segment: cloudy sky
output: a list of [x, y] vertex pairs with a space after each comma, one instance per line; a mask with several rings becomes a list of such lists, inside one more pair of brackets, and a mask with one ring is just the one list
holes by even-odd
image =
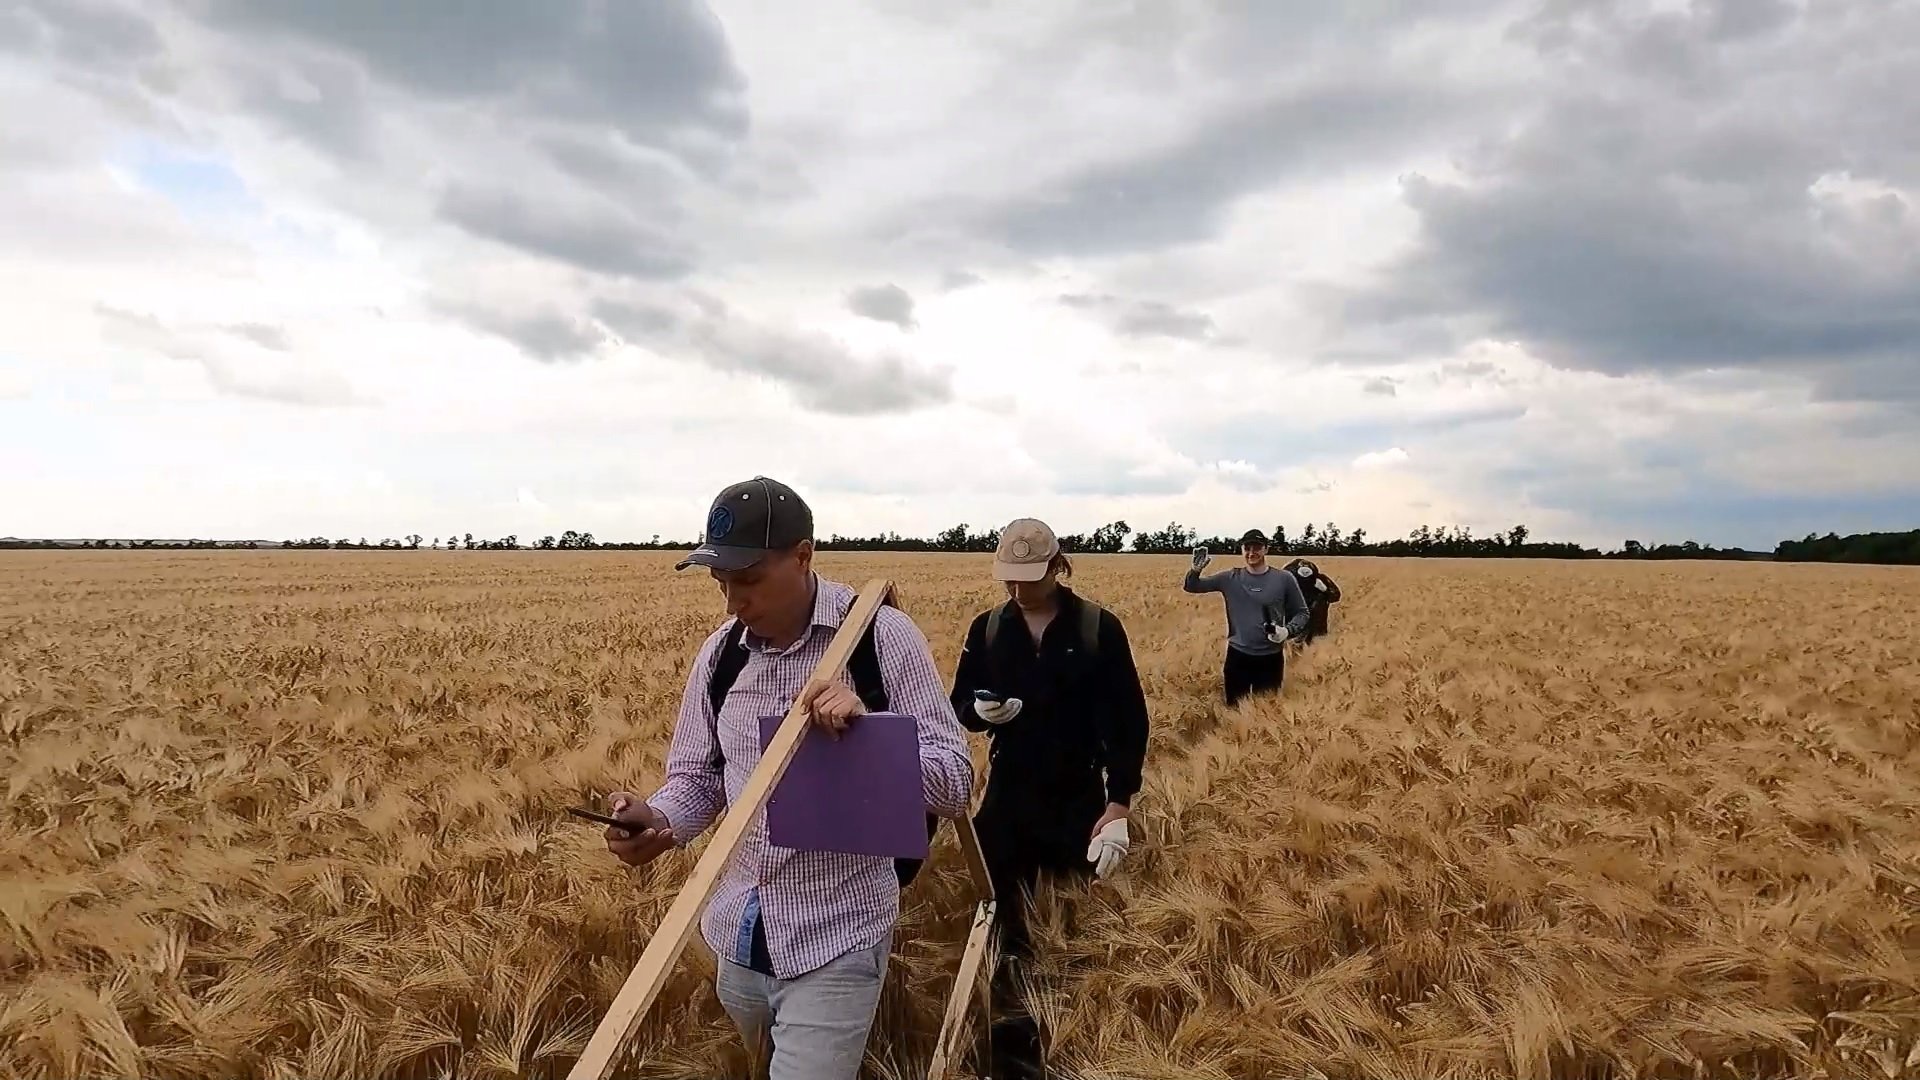
[[1121, 517], [1143, 530], [1174, 519], [1210, 532], [1330, 520], [1387, 538], [1429, 521], [1617, 546], [1626, 537], [1765, 546], [1809, 531], [1920, 527], [1920, 2], [1904, 0], [1457, 0], [1443, 5], [1265, 0], [541, 0], [0, 0], [0, 450], [7, 462], [0, 533], [45, 536], [539, 535], [577, 527], [607, 538], [696, 535], [714, 489], [757, 472], [784, 478], [810, 496], [824, 532], [931, 531], [1035, 513], [1069, 532]]

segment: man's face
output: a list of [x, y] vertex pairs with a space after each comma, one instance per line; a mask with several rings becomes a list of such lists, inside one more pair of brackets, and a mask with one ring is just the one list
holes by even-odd
[[1252, 542], [1242, 544], [1242, 550], [1247, 566], [1256, 569], [1265, 563], [1267, 549], [1266, 545]]
[[1034, 610], [1046, 604], [1057, 585], [1056, 571], [1050, 570], [1045, 578], [1035, 582], [1025, 582], [1011, 581], [1003, 583], [1009, 596], [1021, 610]]
[[810, 603], [810, 578], [812, 542], [804, 541], [795, 548], [771, 553], [754, 565], [738, 571], [709, 571], [725, 598], [727, 613], [738, 618], [751, 630], [762, 635], [789, 627]]

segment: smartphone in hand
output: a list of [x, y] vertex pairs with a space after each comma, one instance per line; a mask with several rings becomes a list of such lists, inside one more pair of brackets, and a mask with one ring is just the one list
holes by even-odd
[[570, 806], [566, 808], [567, 813], [586, 820], [619, 828], [631, 834], [639, 832], [647, 828], [644, 824], [632, 821], [623, 821], [608, 815], [594, 811]]
[[978, 689], [973, 693], [976, 700], [985, 703], [997, 704], [1002, 703], [1006, 700], [1006, 695], [983, 689]]

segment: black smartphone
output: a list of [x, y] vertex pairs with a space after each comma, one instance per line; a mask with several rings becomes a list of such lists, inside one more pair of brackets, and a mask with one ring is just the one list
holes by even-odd
[[978, 701], [997, 704], [1004, 702], [1006, 696], [989, 690], [981, 689], [977, 689], [973, 694]]
[[623, 821], [598, 812], [574, 807], [567, 807], [567, 813], [579, 818], [620, 828], [630, 833], [637, 833], [644, 830], [645, 826], [639, 823], [630, 821]]

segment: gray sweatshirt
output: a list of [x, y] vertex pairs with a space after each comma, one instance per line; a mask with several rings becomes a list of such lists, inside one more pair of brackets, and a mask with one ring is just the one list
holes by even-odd
[[1294, 575], [1277, 570], [1270, 564], [1264, 573], [1254, 574], [1244, 567], [1236, 567], [1223, 573], [1202, 577], [1197, 569], [1188, 569], [1182, 588], [1189, 593], [1221, 592], [1225, 600], [1230, 646], [1237, 651], [1251, 655], [1272, 655], [1282, 648], [1267, 639], [1265, 624], [1268, 620], [1285, 625], [1292, 636], [1303, 634], [1309, 618], [1309, 607]]

